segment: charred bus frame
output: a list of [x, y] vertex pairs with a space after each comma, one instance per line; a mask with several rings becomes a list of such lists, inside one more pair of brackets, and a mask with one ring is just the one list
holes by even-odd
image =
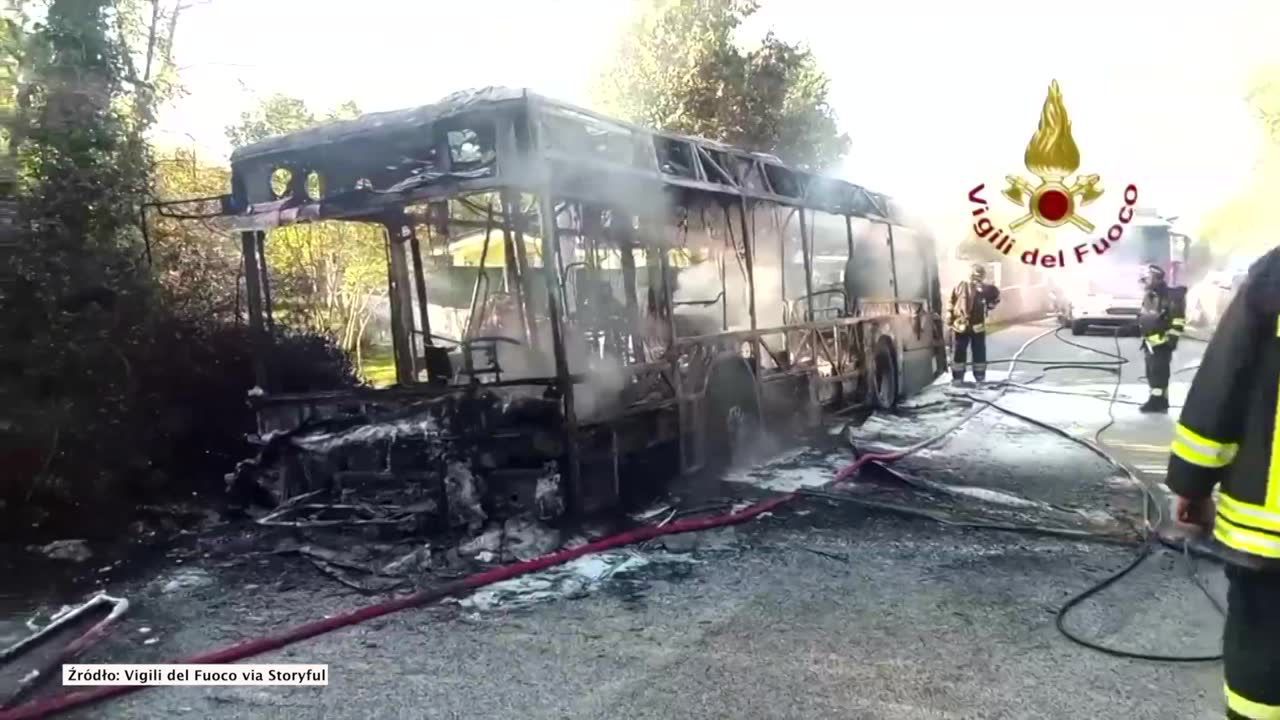
[[[936, 254], [930, 238], [915, 234], [924, 274], [919, 297], [900, 297], [894, 232], [906, 226], [890, 199], [855, 185], [788, 168], [776, 158], [694, 138], [649, 131], [525, 91], [492, 88], [455, 94], [434, 105], [342, 121], [270, 139], [238, 150], [232, 156], [232, 190], [219, 211], [241, 234], [249, 323], [262, 348], [267, 346], [274, 322], [264, 249], [267, 229], [295, 223], [340, 220], [377, 223], [385, 228], [396, 387], [290, 395], [275, 394], [261, 357], [254, 400], [262, 433], [286, 428], [349, 403], [384, 406], [447, 395], [502, 391], [516, 387], [541, 388], [559, 404], [558, 441], [544, 445], [562, 468], [571, 507], [582, 513], [615, 505], [624, 494], [622, 457], [659, 446], [672, 447], [682, 473], [705, 467], [714, 445], [754, 422], [758, 428], [814, 415], [820, 405], [894, 404], [900, 395], [932, 380], [944, 367]], [[473, 294], [470, 338], [446, 339], [432, 334], [427, 262], [431, 247], [455, 227], [500, 229], [506, 290], [518, 310], [515, 337], [475, 336], [480, 279]], [[854, 255], [854, 220], [884, 229], [891, 297], [847, 297], [849, 288], [814, 289], [814, 222], [817, 212], [843, 218], [848, 254]], [[721, 282], [720, 302], [723, 316], [718, 333], [678, 333], [671, 250], [680, 249], [700, 217], [704, 243], [717, 252]], [[755, 278], [760, 220], [775, 227], [785, 301], [787, 236], [798, 241], [804, 268], [804, 293], [775, 326], [759, 326]], [[566, 334], [595, 334], [592, 341], [623, 361], [621, 397], [600, 415], [579, 418], [574, 390], [590, 380], [569, 355]], [[601, 247], [618, 253], [625, 302], [609, 322], [594, 323], [569, 308], [568, 270], [598, 271]], [[499, 356], [498, 344], [550, 343], [550, 372], [503, 379], [496, 359], [478, 369], [475, 355]], [[730, 329], [724, 267], [731, 256], [745, 276], [747, 322]], [[450, 217], [449, 202], [483, 193], [495, 201], [479, 220]], [[541, 269], [532, 265], [524, 236], [540, 238]], [[833, 308], [818, 308], [820, 298], [840, 298]], [[648, 285], [647, 304], [638, 298], [638, 284]], [[546, 303], [540, 318], [533, 297]]]

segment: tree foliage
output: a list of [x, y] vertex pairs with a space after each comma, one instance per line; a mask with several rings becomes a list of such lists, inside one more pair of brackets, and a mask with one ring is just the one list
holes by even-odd
[[[243, 269], [238, 238], [224, 228], [205, 220], [174, 219], [152, 211], [148, 215], [153, 263], [152, 274], [169, 313], [188, 319], [229, 323], [240, 322], [243, 317]], [[230, 173], [225, 167], [202, 164], [193, 150], [178, 149], [163, 153], [153, 161], [152, 184], [154, 196], [162, 201], [216, 196], [226, 192], [230, 185]]]
[[834, 164], [848, 152], [849, 139], [839, 131], [835, 115], [827, 101], [830, 82], [807, 47], [782, 40], [770, 31], [755, 48], [743, 49], [734, 39], [741, 24], [759, 8], [757, 0], [651, 0], [647, 11], [636, 21], [614, 61], [598, 82], [594, 97], [603, 110], [642, 125], [702, 137], [777, 155], [788, 162], [817, 171]]
[[[380, 226], [345, 222], [328, 222], [279, 228], [268, 235], [266, 255], [272, 282], [273, 301], [279, 309], [277, 319], [293, 326], [329, 335], [345, 349], [358, 352], [369, 321], [374, 300], [387, 293], [387, 266], [384, 232]], [[241, 114], [240, 121], [227, 129], [227, 136], [236, 148], [273, 136], [295, 131], [323, 122], [356, 117], [361, 113], [353, 102], [347, 102], [319, 116], [301, 100], [277, 94], [266, 98], [259, 107]]]
[[1264, 138], [1262, 149], [1248, 182], [1241, 192], [1206, 217], [1201, 229], [1201, 238], [1209, 243], [1215, 255], [1220, 256], [1234, 252], [1262, 253], [1280, 243], [1280, 223], [1272, 210], [1274, 200], [1280, 193], [1280, 64], [1261, 68], [1256, 72], [1245, 100], [1259, 122]]
[[100, 466], [78, 478], [91, 485], [107, 472], [145, 469], [145, 457], [129, 438], [144, 421], [134, 361], [148, 341], [150, 285], [140, 267], [134, 220], [137, 200], [146, 190], [148, 156], [140, 140], [151, 115], [137, 110], [152, 100], [139, 91], [144, 81], [134, 73], [125, 20], [133, 5], [105, 0], [52, 0], [37, 23], [20, 14], [7, 18], [5, 37], [13, 100], [5, 119], [17, 176], [18, 240], [10, 249], [5, 276], [4, 311], [0, 314], [0, 404], [3, 420], [40, 445], [37, 472], [52, 486], [59, 486], [73, 447], [105, 447]]
[[[254, 423], [242, 394], [252, 382], [247, 329], [234, 323], [223, 305], [203, 299], [225, 265], [224, 249], [169, 222], [156, 223], [156, 265], [147, 263], [138, 210], [152, 195], [226, 190], [226, 178], [175, 156], [176, 163], [156, 162], [145, 138], [157, 105], [177, 90], [168, 51], [180, 5], [154, 0], [50, 0], [40, 3], [9, 0], [10, 11], [0, 23], [0, 119], [16, 179], [16, 241], [5, 249], [0, 278], [0, 513], [45, 506], [93, 508], [68, 517], [99, 520], [111, 506], [157, 490], [191, 489], [202, 480], [221, 478]], [[272, 348], [293, 365], [311, 357], [311, 369], [286, 374], [326, 389], [350, 382], [350, 374], [326, 343], [292, 336]], [[19, 525], [0, 516], [0, 530]]]
[[20, 6], [14, 0], [10, 0], [7, 12], [0, 16], [0, 197], [7, 197], [12, 191], [12, 184], [16, 177], [16, 144], [11, 141], [11, 134], [15, 128], [14, 121], [17, 105], [20, 65], [24, 37], [23, 18]]

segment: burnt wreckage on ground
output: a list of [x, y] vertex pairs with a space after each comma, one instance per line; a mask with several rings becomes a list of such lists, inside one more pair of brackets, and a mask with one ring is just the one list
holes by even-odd
[[[303, 394], [278, 394], [262, 360], [253, 394], [264, 452], [237, 468], [237, 478], [269, 477], [287, 506], [271, 516], [286, 525], [321, 494], [362, 510], [331, 521], [379, 524], [447, 523], [474, 531], [488, 519], [535, 509], [543, 519], [610, 509], [661, 491], [665, 479], [720, 466], [761, 433], [777, 434], [815, 423], [822, 409], [864, 404], [886, 406], [929, 383], [944, 367], [936, 256], [931, 238], [907, 229], [889, 199], [851, 184], [787, 168], [777, 158], [698, 139], [651, 132], [524, 91], [493, 88], [457, 93], [432, 106], [363, 116], [261, 141], [233, 153], [233, 190], [216, 213], [241, 233], [250, 323], [264, 350], [275, 327], [264, 250], [268, 230], [290, 224], [334, 220], [375, 223], [385, 227], [395, 386]], [[454, 241], [468, 235], [481, 245], [479, 266], [452, 267]], [[432, 332], [443, 306], [466, 316], [458, 338]], [[398, 512], [376, 512], [379, 487], [399, 492]], [[404, 491], [415, 493], [417, 504], [404, 508]], [[307, 522], [325, 524], [323, 512]]]

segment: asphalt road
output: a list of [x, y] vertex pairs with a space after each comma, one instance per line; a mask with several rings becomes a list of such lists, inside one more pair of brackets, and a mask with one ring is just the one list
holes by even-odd
[[[1169, 665], [1113, 658], [1072, 645], [1054, 630], [1054, 612], [1065, 600], [1129, 562], [1133, 548], [954, 527], [809, 497], [742, 527], [671, 539], [667, 544], [607, 555], [462, 601], [403, 612], [264, 655], [254, 662], [329, 663], [331, 685], [321, 688], [168, 687], [151, 689], [77, 713], [80, 718], [669, 718], [673, 717], [919, 719], [1222, 718], [1220, 664]], [[934, 489], [859, 480], [867, 493], [932, 499], [955, 513], [1088, 525], [1132, 519], [1140, 494], [1088, 450], [992, 409], [903, 465], [902, 472]], [[370, 602], [304, 568], [282, 566], [279, 559], [214, 553], [113, 588], [135, 600], [130, 616], [86, 661], [158, 663]], [[1218, 649], [1221, 620], [1189, 575], [1191, 560], [1164, 552], [1071, 616], [1070, 627], [1105, 644], [1150, 652], [1203, 654]], [[1086, 395], [1110, 391], [1115, 379], [1092, 371], [1060, 370], [1041, 380], [1043, 388], [1070, 395], [1012, 389], [998, 402], [1087, 437], [1108, 420], [1107, 402]], [[724, 492], [744, 501], [775, 489], [820, 484], [851, 457], [847, 447], [801, 451], [732, 477]], [[903, 416], [874, 418], [851, 431], [858, 445], [901, 445], [968, 411], [944, 384], [927, 391]], [[1121, 403], [1102, 441], [1128, 463], [1158, 479], [1172, 422]], [[990, 357], [1008, 356], [1046, 326], [1016, 326], [991, 337]], [[1047, 337], [1022, 356], [1045, 360], [1102, 359]], [[1143, 400], [1136, 339], [1120, 340], [1130, 362], [1121, 380], [1125, 400]], [[1222, 597], [1221, 572], [1204, 562], [1197, 569], [1211, 591]], [[1175, 368], [1195, 361], [1200, 349], [1190, 342], [1179, 349]], [[21, 630], [12, 616], [0, 622], [0, 646]], [[1095, 336], [1083, 344], [1113, 350], [1113, 339]]]
[[[1118, 398], [1115, 405], [1057, 393], [1030, 393], [1015, 400], [1015, 406], [1035, 416], [1059, 416], [1068, 411], [1075, 419], [1074, 428], [1091, 436], [1114, 415], [1114, 422], [1097, 438], [1105, 448], [1152, 482], [1162, 482], [1165, 473], [1173, 424], [1205, 348], [1205, 343], [1189, 338], [1182, 341], [1174, 353], [1170, 391], [1171, 409], [1168, 415], [1143, 415], [1136, 409], [1147, 397], [1144, 360], [1136, 337], [1116, 337], [1101, 331], [1078, 337], [1064, 329], [1058, 336], [1050, 335], [1028, 347], [1020, 359], [1042, 361], [1108, 361], [1107, 357], [1065, 343], [1059, 338], [1103, 352], [1115, 353], [1118, 341], [1121, 353], [1128, 362], [1122, 365]], [[1049, 370], [1044, 381], [1055, 391], [1110, 396], [1115, 388], [1116, 375], [1100, 371], [1081, 369]], [[990, 337], [988, 353], [990, 358], [1011, 358], [1023, 344], [1045, 330], [1056, 326], [1051, 320], [1011, 327]], [[1014, 369], [1016, 381], [1027, 382], [1039, 375], [1043, 366], [1020, 365]], [[1008, 365], [992, 365], [993, 370], [1008, 371]]]

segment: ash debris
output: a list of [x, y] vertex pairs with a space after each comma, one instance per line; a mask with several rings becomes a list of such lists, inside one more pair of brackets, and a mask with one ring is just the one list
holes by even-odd
[[366, 592], [382, 592], [432, 573], [456, 571], [469, 562], [492, 562], [535, 557], [560, 547], [561, 533], [555, 526], [565, 517], [566, 497], [558, 461], [563, 445], [556, 430], [562, 421], [558, 399], [508, 395], [478, 388], [395, 409], [364, 406], [361, 411], [308, 420], [295, 428], [262, 436], [258, 456], [241, 462], [226, 480], [237, 511], [252, 516], [259, 526], [289, 533], [291, 538], [275, 552], [301, 556], [338, 582]]

